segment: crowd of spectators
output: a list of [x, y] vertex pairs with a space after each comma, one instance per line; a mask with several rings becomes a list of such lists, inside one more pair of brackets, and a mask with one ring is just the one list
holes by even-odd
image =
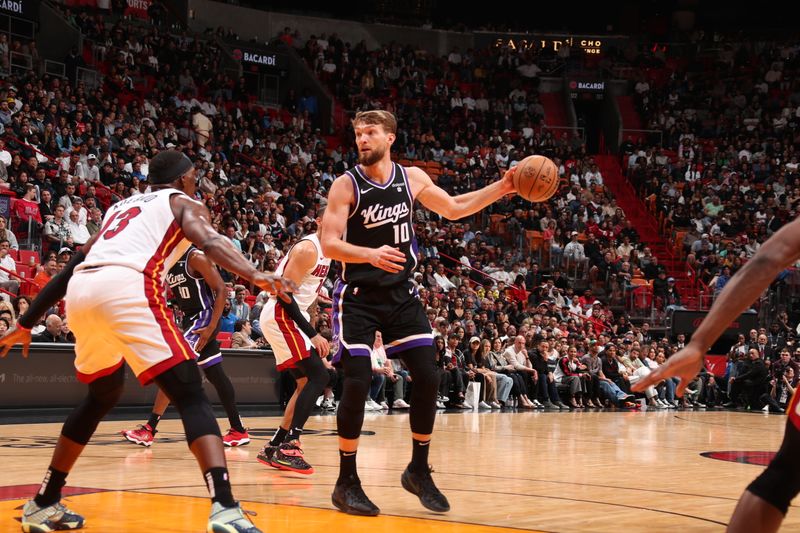
[[664, 143], [654, 145], [629, 139], [623, 143], [622, 151], [627, 157], [627, 171], [632, 182], [650, 202], [655, 212], [663, 213], [665, 227], [674, 233], [677, 243], [691, 270], [712, 295], [716, 295], [743, 263], [752, 256], [766, 239], [797, 215], [800, 199], [797, 146], [800, 133], [800, 83], [798, 77], [798, 46], [787, 42], [723, 42], [712, 53], [695, 53], [672, 65], [671, 76], [660, 75], [666, 67], [655, 68], [650, 80], [644, 74], [631, 84], [646, 127], [660, 132]]
[[[394, 150], [397, 160], [428, 160], [438, 165], [437, 183], [453, 195], [481, 188], [531, 152], [552, 157], [562, 179], [562, 188], [549, 202], [534, 205], [516, 196], [502, 200], [483, 213], [452, 224], [421, 208], [414, 212], [421, 264], [414, 277], [434, 331], [442, 382], [439, 405], [536, 408], [637, 407], [629, 386], [681, 347], [643, 323], [631, 323], [623, 304], [635, 278], [652, 278], [665, 303], [680, 306], [680, 295], [604, 184], [601, 172], [580, 138], [554, 134], [541, 126], [545, 114], [537, 100], [535, 57], [502, 49], [453, 52], [445, 58], [432, 58], [407, 47], [389, 46], [373, 51], [343, 43], [333, 36], [310, 39], [301, 45], [311, 65], [354, 106], [382, 107], [397, 113], [400, 128]], [[41, 260], [31, 272], [37, 282], [22, 292], [29, 295], [58, 271], [76, 247], [97, 231], [108, 204], [147, 190], [147, 161], [160, 150], [180, 149], [195, 161], [202, 177], [200, 196], [212, 212], [214, 225], [258, 268], [270, 271], [296, 240], [314, 229], [314, 216], [334, 178], [358, 161], [348, 132], [332, 147], [317, 127], [307, 95], [291, 96], [280, 113], [265, 111], [251, 102], [243, 80], [228, 78], [219, 67], [219, 50], [212, 40], [189, 34], [172, 35], [155, 25], [145, 27], [89, 11], [66, 13], [95, 43], [96, 68], [106, 70], [105, 84], [91, 91], [80, 83], [26, 72], [10, 78], [0, 92], [0, 118], [6, 143], [0, 145], [0, 185], [16, 196], [9, 227], [0, 219], [0, 267], [9, 252], [23, 245], [39, 247]], [[257, 318], [266, 296], [224, 272], [231, 291], [220, 326], [240, 349], [265, 347]], [[730, 392], [706, 374], [690, 389], [694, 395], [682, 402], [674, 397], [675, 382], [665, 382], [644, 394], [644, 403], [657, 408], [721, 404]], [[381, 357], [377, 340], [372, 402], [404, 408], [412, 384], [401, 365]], [[630, 168], [643, 187], [654, 181], [647, 172], [664, 172], [670, 181], [654, 193], [662, 200], [675, 198], [679, 174], [649, 166], [658, 156], [643, 159]], [[0, 330], [9, 326], [29, 302], [6, 272], [0, 270], [0, 286], [13, 296], [0, 313]], [[37, 328], [37, 341], [66, 342], [71, 337], [61, 309], [55, 308]], [[715, 205], [713, 199], [700, 220], [714, 239]], [[330, 333], [329, 316], [324, 305], [314, 314], [318, 329]], [[687, 209], [701, 196], [699, 190], [686, 197]], [[741, 170], [742, 158], [727, 163]], [[471, 382], [483, 383], [479, 396]], [[764, 199], [765, 208], [781, 199]]]

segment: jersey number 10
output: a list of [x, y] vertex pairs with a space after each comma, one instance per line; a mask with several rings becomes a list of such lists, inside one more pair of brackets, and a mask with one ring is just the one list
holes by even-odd
[[393, 226], [394, 234], [394, 243], [397, 244], [405, 243], [410, 241], [410, 234], [409, 225], [407, 222], [402, 224], [396, 224]]

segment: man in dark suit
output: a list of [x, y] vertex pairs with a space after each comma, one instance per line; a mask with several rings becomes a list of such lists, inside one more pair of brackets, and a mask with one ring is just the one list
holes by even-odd
[[69, 342], [62, 333], [62, 320], [58, 315], [52, 314], [45, 319], [45, 330], [39, 334], [32, 337], [32, 342], [51, 343], [65, 343]]
[[757, 338], [757, 342], [754, 344], [751, 343], [750, 347], [756, 349], [759, 353], [760, 358], [764, 360], [768, 360], [772, 361], [776, 357], [777, 353], [776, 349], [771, 347], [768, 340], [767, 335], [763, 334], [759, 334]]
[[753, 409], [761, 407], [758, 398], [765, 392], [767, 381], [768, 371], [763, 359], [760, 355], [757, 348], [751, 347], [749, 351], [749, 366], [744, 369], [742, 373], [738, 374], [731, 379], [730, 391], [730, 397], [732, 401], [725, 405], [727, 407], [735, 407], [738, 399], [743, 395], [744, 405]]

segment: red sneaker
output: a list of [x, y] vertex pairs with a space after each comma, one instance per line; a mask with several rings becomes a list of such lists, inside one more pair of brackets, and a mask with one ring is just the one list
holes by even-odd
[[147, 447], [151, 446], [156, 432], [147, 424], [143, 425], [139, 425], [137, 429], [121, 431], [122, 436], [127, 440], [133, 443]]
[[239, 432], [231, 428], [226, 435], [223, 436], [223, 443], [225, 446], [232, 447], [240, 446], [248, 444], [250, 441], [249, 433], [248, 435], [246, 428], [244, 432]]

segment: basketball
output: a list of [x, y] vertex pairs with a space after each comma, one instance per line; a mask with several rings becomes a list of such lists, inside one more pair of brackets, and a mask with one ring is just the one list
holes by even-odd
[[513, 184], [519, 195], [532, 202], [542, 202], [547, 200], [555, 194], [559, 187], [559, 179], [556, 165], [549, 158], [539, 155], [532, 155], [522, 160], [517, 166], [513, 178]]

